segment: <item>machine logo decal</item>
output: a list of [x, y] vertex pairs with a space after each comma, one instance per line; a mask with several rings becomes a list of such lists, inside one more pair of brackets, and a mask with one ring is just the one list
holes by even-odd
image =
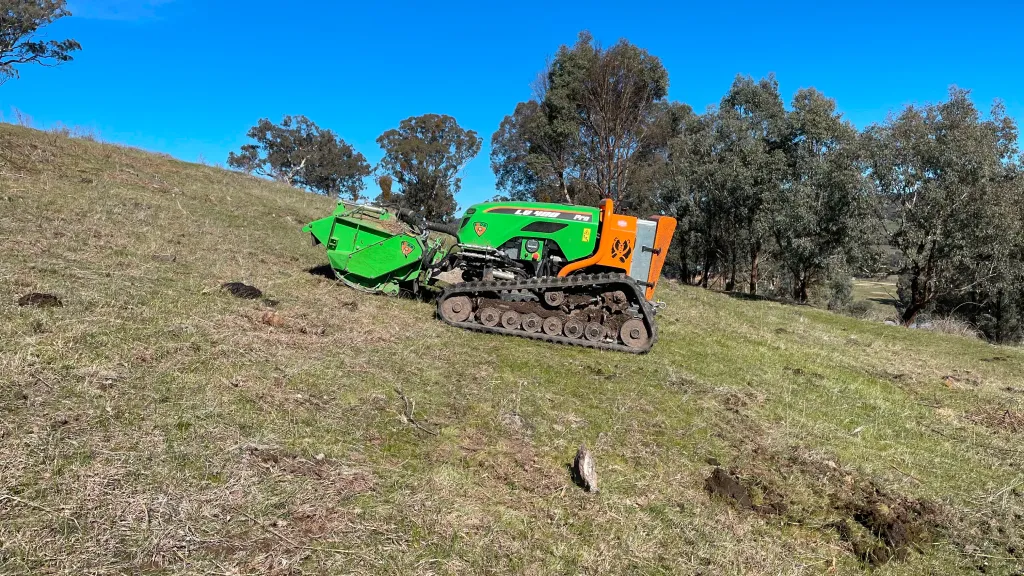
[[486, 232], [487, 224], [483, 222], [474, 222], [474, 230], [477, 236], [481, 236]]
[[591, 235], [591, 229], [586, 227], [583, 231], [582, 236], [582, 241], [587, 243], [590, 239]]
[[592, 217], [591, 213], [581, 212], [566, 210], [547, 210], [520, 208], [509, 206], [498, 206], [485, 209], [485, 213], [506, 214], [510, 215], [540, 217], [552, 219], [569, 220], [576, 222], [588, 223], [592, 221]]
[[632, 253], [633, 248], [628, 240], [615, 239], [611, 251], [613, 258], [617, 258], [620, 262], [625, 263]]
[[412, 245], [406, 241], [402, 241], [401, 246], [401, 251], [406, 258], [412, 253], [413, 249]]

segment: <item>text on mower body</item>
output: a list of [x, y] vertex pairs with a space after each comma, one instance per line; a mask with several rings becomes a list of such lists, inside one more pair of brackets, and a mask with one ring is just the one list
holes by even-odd
[[[516, 209], [514, 215], [532, 216], [559, 219], [567, 218], [569, 215], [563, 216], [562, 212], [528, 209]], [[577, 221], [588, 222], [591, 220], [591, 216], [586, 214], [576, 214], [571, 215], [572, 219]]]

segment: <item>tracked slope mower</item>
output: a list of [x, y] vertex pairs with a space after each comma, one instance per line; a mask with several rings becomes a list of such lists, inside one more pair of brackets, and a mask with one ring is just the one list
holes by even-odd
[[654, 294], [676, 225], [675, 218], [659, 216], [643, 219], [615, 213], [612, 200], [603, 200], [599, 207], [523, 202], [492, 202], [473, 205], [454, 223], [431, 223], [406, 210], [340, 203], [331, 216], [311, 222], [302, 229], [312, 235], [313, 245], [325, 244], [329, 264], [340, 281], [357, 290], [393, 295], [406, 291], [436, 299], [438, 318], [451, 325], [475, 331], [539, 339], [551, 342], [638, 353], [648, 352], [656, 340]]

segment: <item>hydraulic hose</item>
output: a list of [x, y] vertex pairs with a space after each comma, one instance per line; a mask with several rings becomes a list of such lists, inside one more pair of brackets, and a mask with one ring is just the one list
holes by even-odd
[[454, 223], [449, 224], [425, 221], [420, 215], [408, 209], [400, 208], [397, 211], [398, 218], [412, 226], [446, 234], [457, 238], [459, 233], [459, 227]]
[[429, 230], [435, 231], [449, 235], [458, 239], [459, 233], [459, 228], [455, 223], [445, 224], [447, 223], [426, 222], [424, 227]]

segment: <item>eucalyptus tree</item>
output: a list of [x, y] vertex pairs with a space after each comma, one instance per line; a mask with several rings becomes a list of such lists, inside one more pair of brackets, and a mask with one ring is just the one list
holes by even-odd
[[807, 302], [809, 287], [821, 282], [830, 268], [846, 268], [862, 254], [870, 242], [870, 235], [866, 227], [868, 199], [866, 181], [863, 172], [857, 130], [837, 113], [835, 101], [811, 88], [798, 91], [787, 114], [784, 146], [787, 162], [787, 170], [782, 186], [770, 190], [766, 197], [767, 224], [775, 244], [772, 255], [792, 276], [793, 298], [800, 302]]
[[285, 116], [280, 124], [274, 124], [268, 119], [262, 119], [246, 133], [255, 142], [243, 145], [239, 151], [229, 153], [227, 163], [230, 167], [252, 174], [256, 174], [332, 197], [338, 197], [343, 194], [357, 201], [364, 187], [363, 178], [371, 173], [364, 156], [330, 130], [322, 129], [304, 116]]
[[384, 156], [379, 165], [382, 174], [390, 177], [400, 190], [390, 193], [399, 204], [420, 214], [429, 220], [447, 221], [453, 218], [457, 205], [455, 196], [461, 189], [461, 179], [459, 175], [467, 163], [480, 152], [481, 142], [475, 131], [463, 129], [453, 117], [445, 115], [427, 114], [402, 120], [397, 128], [386, 131], [376, 140], [384, 151]]
[[504, 119], [492, 138], [491, 162], [499, 188], [512, 197], [548, 200], [556, 197], [572, 203], [591, 204], [601, 198], [624, 199], [642, 168], [640, 152], [658, 136], [657, 123], [668, 88], [668, 73], [658, 58], [622, 39], [606, 50], [588, 32], [582, 32], [573, 46], [562, 46], [535, 87], [535, 99], [518, 104], [515, 111]]
[[18, 68], [25, 65], [56, 66], [73, 60], [72, 53], [81, 49], [81, 45], [75, 39], [53, 40], [44, 40], [39, 37], [39, 30], [62, 18], [72, 16], [67, 7], [66, 0], [0, 0], [0, 84], [19, 76]]
[[1016, 188], [1005, 184], [1015, 164], [1017, 128], [1000, 105], [994, 106], [989, 117], [984, 119], [969, 98], [969, 91], [953, 87], [944, 103], [906, 107], [901, 113], [865, 130], [870, 175], [877, 197], [876, 218], [885, 231], [888, 243], [899, 252], [893, 271], [900, 275], [899, 293], [902, 321], [908, 325], [939, 298], [960, 297], [996, 279], [1006, 264], [1002, 254], [1007, 251], [1007, 207]]

